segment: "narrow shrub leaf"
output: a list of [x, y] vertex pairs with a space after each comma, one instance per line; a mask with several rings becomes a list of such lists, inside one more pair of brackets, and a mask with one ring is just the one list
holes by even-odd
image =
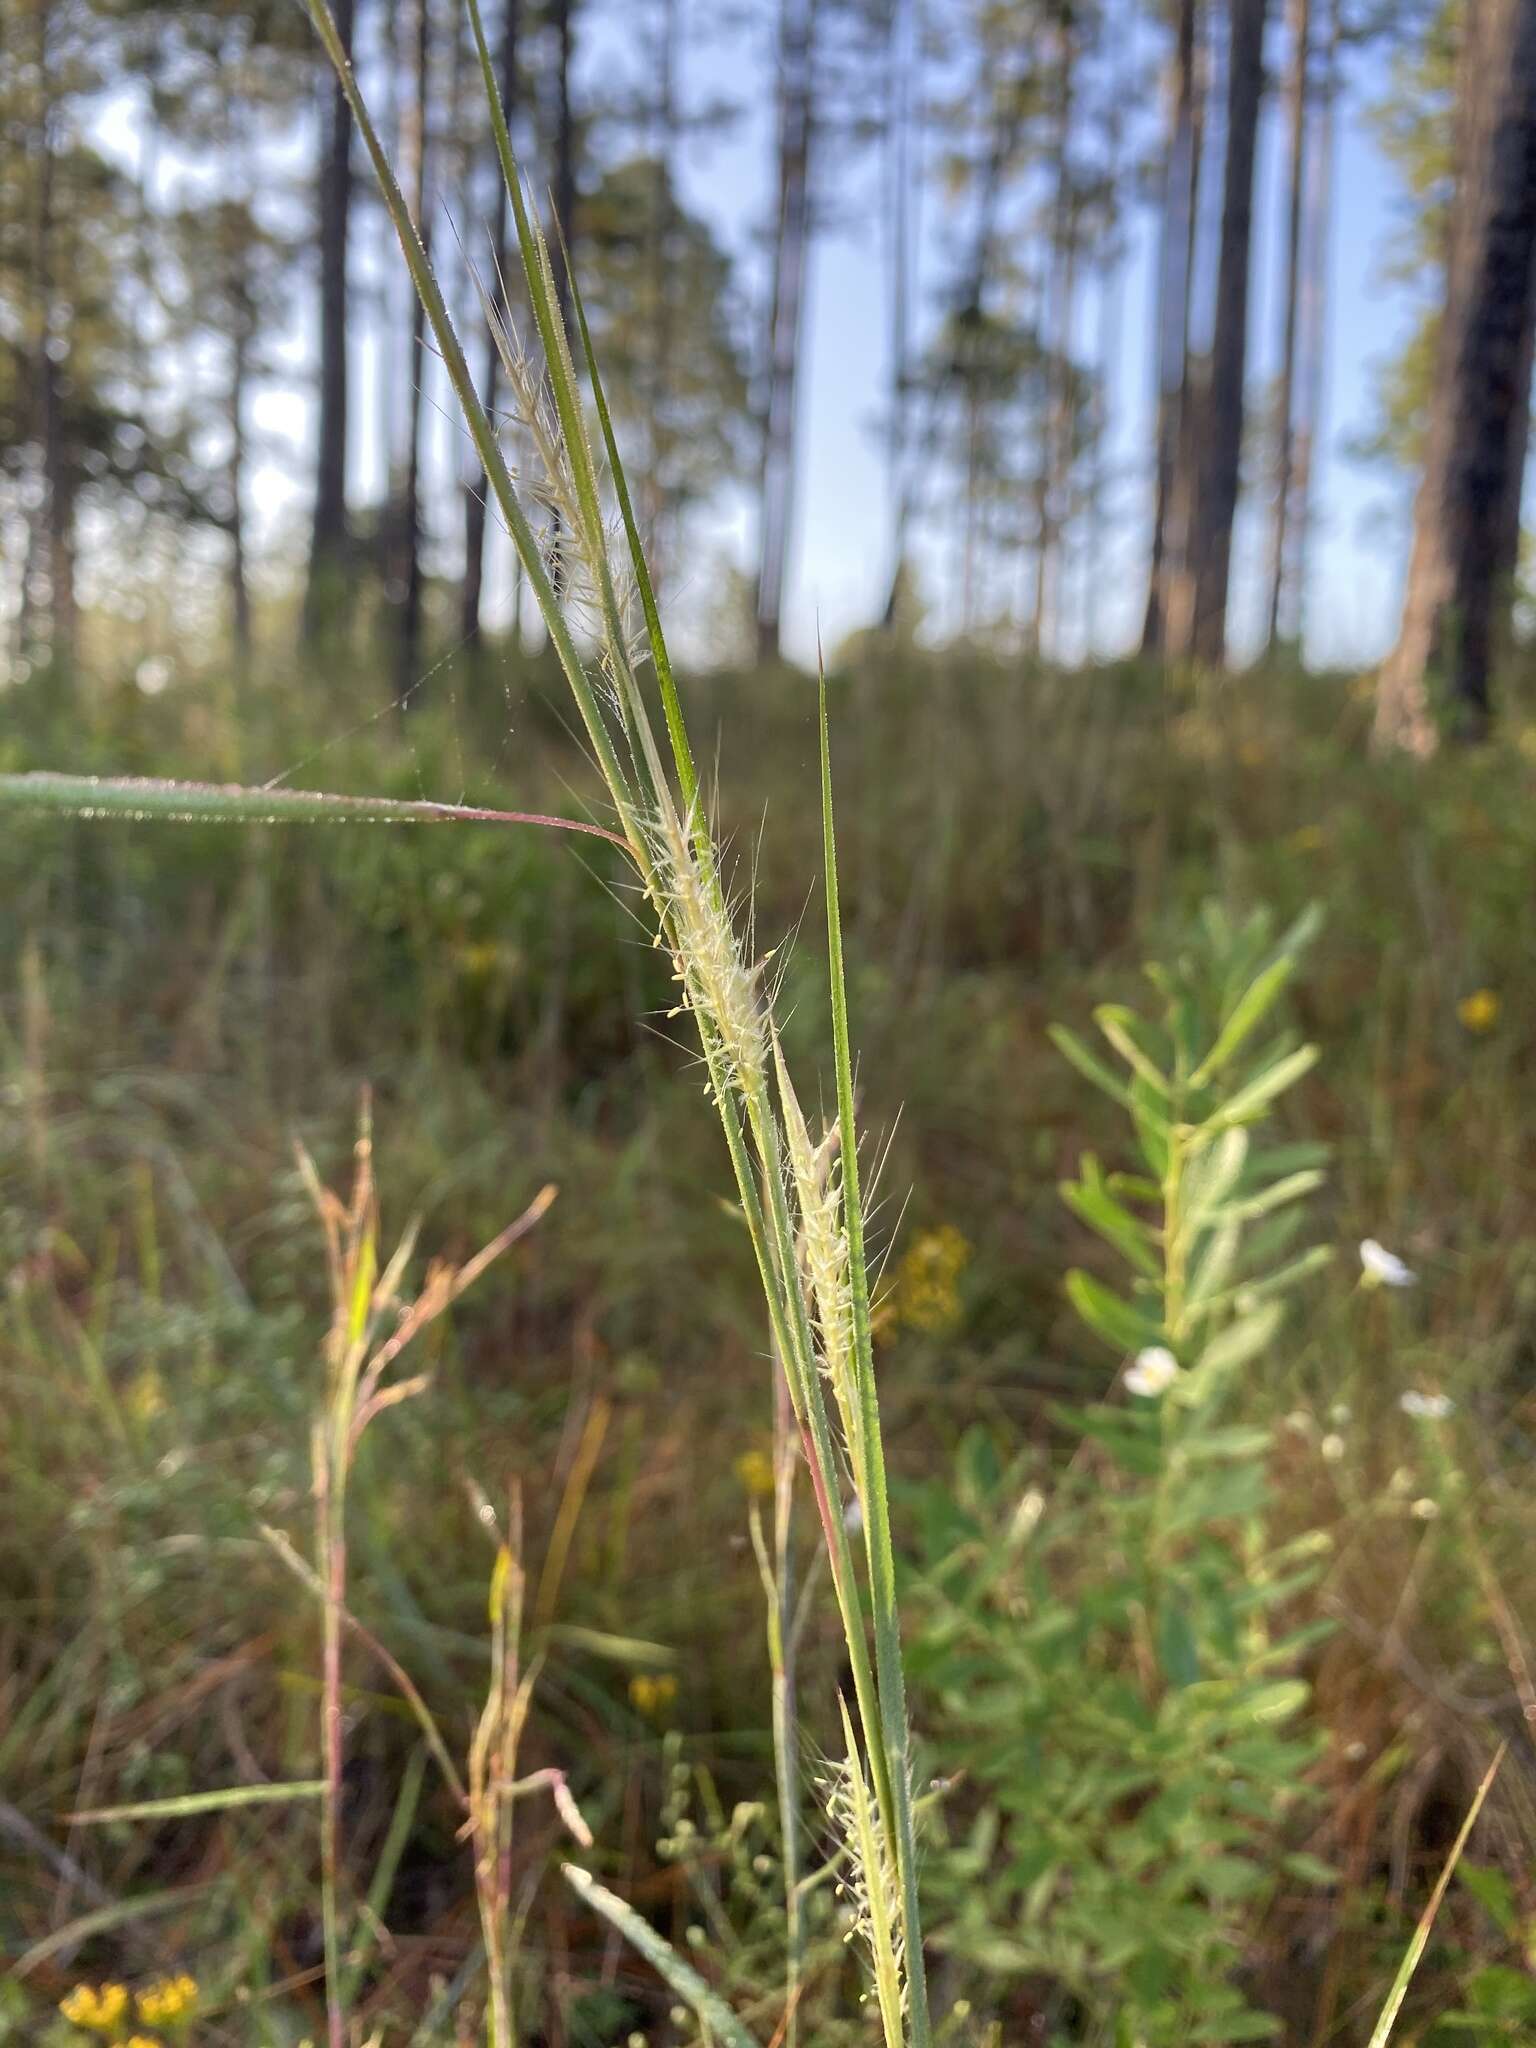
[[1050, 1025], [1048, 1035], [1057, 1049], [1082, 1075], [1123, 1107], [1130, 1109], [1134, 1106], [1129, 1090], [1089, 1049], [1072, 1031], [1062, 1025]]
[[1253, 981], [1232, 1010], [1210, 1051], [1191, 1078], [1191, 1086], [1203, 1085], [1224, 1067], [1271, 1009], [1291, 977], [1295, 966], [1294, 956], [1281, 955]]
[[1163, 1323], [1141, 1313], [1087, 1273], [1075, 1268], [1068, 1273], [1065, 1284], [1068, 1297], [1084, 1322], [1114, 1348], [1123, 1352], [1135, 1351], [1165, 1341]]
[[1103, 1187], [1090, 1181], [1085, 1174], [1083, 1181], [1061, 1184], [1060, 1192], [1063, 1200], [1086, 1224], [1115, 1248], [1146, 1278], [1158, 1280], [1162, 1270], [1151, 1249], [1151, 1236], [1146, 1226], [1114, 1200]]
[[1212, 1126], [1219, 1129], [1255, 1119], [1272, 1100], [1311, 1069], [1319, 1056], [1317, 1046], [1305, 1045], [1285, 1056], [1263, 1071], [1222, 1105], [1212, 1120]]

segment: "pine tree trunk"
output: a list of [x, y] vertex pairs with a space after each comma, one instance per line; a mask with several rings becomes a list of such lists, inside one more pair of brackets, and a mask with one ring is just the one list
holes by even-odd
[[[303, 624], [304, 636], [310, 645], [322, 637], [345, 592], [348, 543], [346, 468], [348, 433], [348, 253], [352, 188], [351, 167], [352, 115], [340, 85], [330, 87], [325, 144], [318, 190], [318, 238], [320, 269], [320, 354], [315, 499]], [[339, 36], [350, 60], [355, 30], [356, 0], [335, 0], [333, 12]]]
[[[392, 583], [399, 609], [394, 649], [394, 684], [397, 701], [406, 704], [421, 664], [423, 593], [421, 550], [421, 450], [426, 362], [424, 313], [419, 296], [413, 292], [410, 303], [405, 468], [396, 525], [399, 559]], [[402, 151], [403, 181], [418, 235], [430, 254], [431, 238], [427, 213], [428, 165], [427, 110], [430, 87], [431, 51], [431, 0], [412, 0], [413, 54], [413, 98]]]
[[1120, 352], [1125, 277], [1129, 256], [1129, 243], [1121, 228], [1123, 157], [1127, 111], [1135, 102], [1130, 82], [1137, 77], [1138, 53], [1134, 34], [1139, 9], [1133, 4], [1105, 13], [1105, 31], [1115, 52], [1106, 111], [1106, 158], [1104, 176], [1109, 212], [1096, 266], [1096, 308], [1090, 424], [1090, 467], [1085, 493], [1084, 574], [1081, 585], [1084, 660], [1091, 664], [1100, 650], [1097, 617], [1102, 587], [1100, 580], [1106, 560], [1109, 437]]
[[[561, 325], [569, 330], [571, 307], [569, 264], [574, 243], [576, 188], [576, 133], [572, 93], [572, 66], [574, 51], [573, 0], [552, 0], [548, 19], [555, 35], [554, 96], [554, 131], [553, 230], [548, 239], [555, 297]], [[557, 591], [565, 588], [566, 572], [560, 508], [556, 502], [549, 506], [547, 550], [550, 576]]]
[[770, 306], [761, 481], [761, 529], [756, 611], [758, 658], [771, 662], [780, 656], [782, 615], [794, 505], [797, 387], [811, 224], [810, 178], [814, 128], [815, 0], [781, 0], [779, 45], [778, 196]]
[[1208, 386], [1201, 424], [1203, 450], [1193, 528], [1193, 601], [1188, 652], [1199, 662], [1218, 668], [1224, 663], [1232, 536], [1239, 489], [1244, 423], [1255, 157], [1264, 81], [1263, 53], [1267, 0], [1231, 0], [1226, 150], [1216, 308]]
[[1197, 0], [1179, 0], [1169, 138], [1165, 161], [1159, 266], [1158, 381], [1155, 500], [1147, 603], [1140, 646], [1144, 656], [1162, 655], [1166, 639], [1168, 586], [1173, 548], [1181, 430], [1190, 405], [1189, 342], [1198, 161]]
[[576, 135], [572, 95], [572, 68], [574, 51], [573, 0], [554, 0], [552, 18], [556, 34], [554, 177], [553, 200], [557, 232], [551, 252], [557, 302], [564, 322], [570, 322], [570, 288], [568, 260], [573, 249], [576, 190]]
[[1290, 551], [1290, 521], [1295, 445], [1294, 429], [1304, 207], [1309, 170], [1308, 133], [1308, 78], [1311, 32], [1310, 0], [1291, 0], [1291, 67], [1287, 85], [1288, 177], [1282, 355], [1276, 406], [1278, 437], [1269, 573], [1269, 596], [1266, 644], [1271, 651], [1279, 644]]
[[57, 106], [46, 6], [34, 10], [32, 55], [38, 96], [28, 144], [36, 159], [31, 227], [31, 313], [28, 346], [35, 436], [39, 450], [41, 490], [28, 521], [28, 543], [23, 579], [21, 633], [24, 655], [54, 668], [57, 682], [67, 684], [73, 668], [77, 627], [74, 593], [74, 485], [64, 421], [64, 366], [69, 346], [69, 306], [57, 282], [54, 124]]
[[1340, 0], [1329, 0], [1328, 25], [1320, 97], [1319, 129], [1307, 199], [1306, 256], [1300, 306], [1299, 377], [1290, 532], [1294, 558], [1290, 573], [1295, 611], [1294, 635], [1299, 646], [1304, 640], [1314, 452], [1323, 427], [1326, 374], [1328, 289], [1339, 74]]
[[247, 455], [245, 417], [252, 329], [237, 310], [235, 330], [232, 339], [228, 404], [229, 449], [226, 468], [226, 482], [229, 495], [229, 581], [234, 668], [241, 675], [248, 668], [252, 649], [252, 615], [248, 580], [244, 504]]
[[896, 625], [905, 569], [915, 484], [910, 457], [911, 431], [911, 313], [913, 254], [916, 233], [913, 158], [914, 128], [913, 83], [922, 37], [920, 0], [894, 0], [890, 19], [885, 132], [885, 191], [890, 257], [889, 339], [890, 369], [887, 478], [893, 515], [890, 567], [880, 625], [887, 632]]
[[1413, 544], [1400, 636], [1380, 675], [1375, 732], [1379, 742], [1428, 753], [1436, 743], [1432, 696], [1444, 696], [1452, 729], [1460, 738], [1482, 738], [1488, 726], [1492, 670], [1509, 622], [1519, 534], [1519, 499], [1527, 443], [1536, 307], [1536, 0], [1469, 0], [1458, 80], [1457, 173], [1446, 289], [1421, 486], [1416, 500]]
[[1067, 515], [1066, 496], [1071, 464], [1072, 348], [1076, 291], [1077, 207], [1070, 151], [1074, 110], [1076, 51], [1070, 23], [1063, 23], [1057, 57], [1057, 89], [1053, 143], [1055, 188], [1052, 209], [1050, 270], [1045, 311], [1045, 407], [1036, 497], [1037, 548], [1032, 616], [1026, 646], [1035, 658], [1051, 643], [1056, 626], [1060, 552]]
[[[487, 479], [481, 470], [465, 488], [465, 556], [461, 603], [460, 637], [472, 649], [481, 642], [486, 522]], [[504, 0], [498, 61], [501, 106], [509, 131], [513, 121], [517, 89], [520, 0]], [[492, 228], [493, 273], [485, 282], [493, 301], [500, 292], [507, 268], [509, 249], [509, 203], [504, 181], [497, 167]], [[495, 419], [500, 375], [500, 359], [494, 338], [488, 331], [481, 385], [481, 397], [488, 418]]]
[[675, 226], [678, 49], [680, 22], [679, 0], [661, 0], [661, 19], [656, 40], [658, 67], [652, 155], [654, 175], [648, 254], [651, 317], [646, 366], [646, 402], [649, 457], [642, 482], [647, 547], [653, 583], [662, 585], [671, 550], [674, 509], [668, 487], [675, 438], [668, 417], [669, 375], [673, 345], [673, 293], [669, 287], [668, 266]]

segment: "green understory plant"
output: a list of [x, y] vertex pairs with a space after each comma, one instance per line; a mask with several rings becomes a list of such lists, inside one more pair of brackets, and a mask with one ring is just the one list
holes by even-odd
[[931, 1884], [934, 1939], [982, 2003], [1012, 1985], [1049, 2040], [1148, 2044], [1148, 2048], [1266, 2038], [1279, 2024], [1251, 2006], [1237, 1971], [1250, 1933], [1280, 1875], [1322, 1879], [1322, 1867], [1282, 1852], [1284, 1816], [1296, 1807], [1314, 1745], [1295, 1725], [1308, 1693], [1297, 1662], [1318, 1631], [1289, 1624], [1288, 1610], [1317, 1573], [1321, 1539], [1273, 1534], [1272, 1430], [1246, 1416], [1243, 1383], [1273, 1360], [1285, 1293], [1325, 1261], [1323, 1250], [1295, 1252], [1305, 1197], [1321, 1180], [1321, 1148], [1255, 1144], [1255, 1128], [1315, 1055], [1284, 1032], [1253, 1048], [1315, 922], [1310, 916], [1276, 943], [1263, 916], [1238, 924], [1209, 909], [1196, 945], [1172, 967], [1147, 969], [1159, 1000], [1153, 1017], [1106, 1004], [1096, 1017], [1119, 1071], [1065, 1029], [1052, 1034], [1066, 1057], [1126, 1111], [1139, 1157], [1131, 1171], [1106, 1170], [1090, 1154], [1063, 1197], [1126, 1269], [1120, 1287], [1075, 1270], [1067, 1289], [1083, 1318], [1123, 1361], [1110, 1399], [1056, 1417], [1079, 1441], [1065, 1466], [1003, 1465], [981, 1431], [965, 1440], [955, 1481], [921, 1495], [920, 1626], [912, 1661], [929, 1725], [944, 1728], [944, 1766], [959, 1777]]

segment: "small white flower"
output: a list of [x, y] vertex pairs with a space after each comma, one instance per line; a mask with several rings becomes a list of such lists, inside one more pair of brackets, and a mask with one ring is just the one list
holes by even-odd
[[1044, 1494], [1037, 1489], [1030, 1489], [1022, 1497], [1014, 1513], [1009, 1533], [1010, 1545], [1021, 1545], [1029, 1539], [1040, 1519], [1046, 1503]]
[[1344, 1455], [1345, 1445], [1343, 1437], [1336, 1433], [1330, 1433], [1323, 1438], [1319, 1446], [1320, 1455], [1326, 1462], [1333, 1463], [1341, 1461]]
[[1413, 1518], [1422, 1521], [1430, 1521], [1438, 1518], [1440, 1511], [1438, 1503], [1430, 1497], [1422, 1497], [1413, 1501], [1410, 1512]]
[[1438, 1421], [1446, 1419], [1454, 1410], [1455, 1403], [1446, 1395], [1437, 1393], [1431, 1394], [1410, 1390], [1401, 1395], [1399, 1403], [1402, 1412], [1416, 1419]]
[[1143, 1348], [1123, 1376], [1124, 1384], [1132, 1394], [1153, 1399], [1164, 1393], [1179, 1375], [1180, 1369], [1173, 1353], [1163, 1345]]
[[1417, 1276], [1400, 1257], [1389, 1251], [1373, 1238], [1368, 1238], [1359, 1244], [1359, 1254], [1362, 1270], [1362, 1283], [1368, 1287], [1383, 1286], [1394, 1288], [1407, 1288], [1416, 1284]]

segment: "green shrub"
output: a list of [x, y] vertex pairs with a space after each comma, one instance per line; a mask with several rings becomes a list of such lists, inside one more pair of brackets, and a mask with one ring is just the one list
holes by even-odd
[[1284, 1292], [1327, 1255], [1294, 1251], [1305, 1196], [1321, 1179], [1318, 1147], [1256, 1148], [1249, 1133], [1314, 1055], [1283, 1032], [1254, 1054], [1251, 1040], [1292, 974], [1311, 918], [1273, 945], [1262, 916], [1235, 928], [1210, 909], [1196, 948], [1173, 967], [1147, 970], [1162, 1003], [1156, 1020], [1106, 1005], [1096, 1021], [1126, 1072], [1116, 1073], [1067, 1031], [1054, 1034], [1064, 1053], [1127, 1111], [1141, 1155], [1135, 1172], [1105, 1172], [1090, 1155], [1063, 1196], [1130, 1270], [1124, 1292], [1075, 1270], [1066, 1285], [1082, 1317], [1126, 1360], [1117, 1398], [1055, 1415], [1080, 1441], [1068, 1462], [1000, 1464], [982, 1432], [964, 1439], [954, 1482], [920, 1491], [912, 1673], [956, 1790], [941, 1805], [946, 1839], [929, 1875], [936, 1943], [991, 2007], [1011, 1980], [1059, 2039], [1174, 2044], [1267, 2038], [1279, 2022], [1249, 2006], [1238, 1974], [1253, 1921], [1281, 1878], [1325, 1876], [1318, 1865], [1273, 1853], [1286, 1813], [1302, 1799], [1314, 1738], [1296, 1730], [1308, 1687], [1294, 1672], [1318, 1625], [1290, 1627], [1290, 1605], [1316, 1574], [1321, 1538], [1271, 1538], [1270, 1427], [1244, 1421], [1242, 1381], [1273, 1352]]

